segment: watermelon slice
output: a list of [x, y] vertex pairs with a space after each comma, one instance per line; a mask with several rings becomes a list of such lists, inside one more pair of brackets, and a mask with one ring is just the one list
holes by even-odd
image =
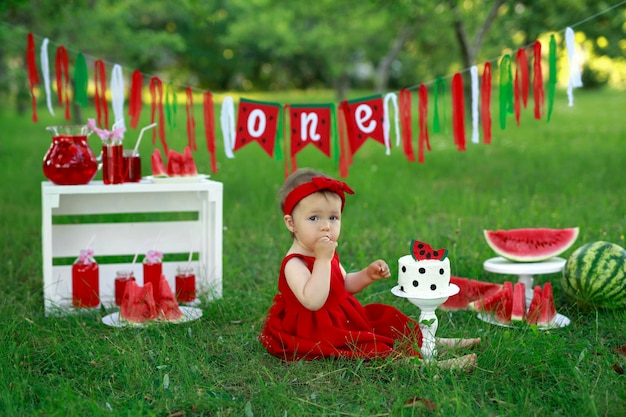
[[195, 164], [191, 150], [189, 146], [185, 146], [182, 158], [182, 176], [197, 176], [198, 172]]
[[168, 159], [167, 168], [167, 172], [168, 176], [173, 177], [178, 176], [182, 176], [183, 172], [183, 155], [173, 149], [169, 149], [167, 157]]
[[468, 308], [469, 303], [488, 298], [502, 289], [504, 285], [495, 283], [487, 282], [471, 279], [451, 276], [450, 281], [453, 284], [457, 285], [460, 289], [459, 293], [448, 298], [446, 302], [439, 307], [445, 310], [463, 310]]
[[126, 286], [120, 309], [120, 319], [132, 323], [144, 323], [150, 320], [155, 320], [158, 316], [153, 293], [152, 284], [149, 283], [142, 287], [138, 286], [135, 281], [129, 281]]
[[411, 253], [415, 261], [424, 260], [442, 260], [446, 258], [448, 250], [444, 248], [435, 250], [428, 244], [420, 241], [412, 240], [411, 245]]
[[526, 306], [525, 285], [522, 281], [514, 284], [513, 291], [513, 297], [512, 306], [511, 321], [523, 321], [526, 316]]
[[556, 311], [553, 294], [552, 285], [550, 282], [546, 282], [543, 287], [541, 307], [541, 312], [537, 321], [537, 324], [546, 326], [553, 325], [555, 321], [556, 315]]
[[493, 251], [500, 256], [515, 262], [538, 262], [546, 260], [559, 255], [571, 247], [578, 237], [579, 231], [578, 227], [571, 228], [555, 229], [545, 228], [526, 228], [494, 231], [490, 230], [484, 230], [484, 235], [488, 244]]
[[166, 275], [161, 275], [159, 286], [160, 292], [157, 298], [156, 308], [157, 308], [159, 319], [170, 321], [176, 321], [182, 318], [183, 314], [165, 276]]
[[493, 316], [497, 320], [503, 323], [510, 323], [511, 319], [512, 308], [513, 288], [512, 283], [507, 281], [502, 289], [489, 297], [474, 301], [469, 303], [469, 308], [475, 311], [484, 312]]
[[533, 290], [533, 297], [530, 304], [527, 315], [527, 320], [528, 324], [537, 324], [537, 322], [541, 313], [542, 289], [540, 286], [535, 286]]
[[151, 157], [151, 161], [152, 173], [153, 177], [167, 177], [167, 173], [163, 162], [161, 153], [160, 149], [156, 148], [153, 152]]

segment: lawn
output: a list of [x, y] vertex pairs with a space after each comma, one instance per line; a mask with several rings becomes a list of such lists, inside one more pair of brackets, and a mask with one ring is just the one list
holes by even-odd
[[[299, 416], [321, 415], [334, 416], [621, 416], [626, 408], [626, 358], [617, 351], [626, 345], [626, 310], [581, 310], [564, 296], [557, 273], [534, 277], [537, 283], [553, 282], [557, 311], [571, 319], [569, 326], [544, 332], [534, 328], [512, 329], [486, 324], [469, 311], [439, 312], [439, 336], [484, 338], [477, 349], [478, 367], [473, 373], [455, 373], [380, 360], [370, 362], [339, 360], [285, 363], [269, 355], [256, 339], [275, 292], [280, 262], [291, 241], [277, 206], [276, 193], [284, 178], [283, 161], [271, 160], [256, 143], [245, 147], [228, 160], [218, 133], [218, 171], [211, 178], [224, 184], [223, 298], [202, 305], [203, 317], [195, 322], [140, 328], [109, 328], [100, 322], [108, 310], [50, 318], [43, 315], [41, 248], [41, 161], [51, 139], [44, 126], [64, 123], [60, 110], [53, 118], [40, 106], [38, 123], [6, 106], [0, 111], [0, 212], [3, 241], [0, 268], [0, 381], [0, 414], [4, 416]], [[346, 180], [357, 193], [348, 197], [338, 251], [347, 270], [356, 270], [378, 257], [388, 260], [393, 278], [373, 284], [357, 296], [364, 303], [380, 302], [393, 305], [416, 319], [420, 310], [390, 293], [397, 276], [397, 259], [408, 253], [411, 238], [449, 249], [453, 275], [501, 283], [514, 277], [485, 272], [482, 263], [494, 255], [483, 238], [483, 230], [528, 227], [580, 227], [579, 239], [562, 257], [587, 242], [606, 240], [626, 247], [626, 125], [623, 118], [626, 101], [624, 92], [575, 90], [575, 105], [568, 108], [565, 93], [558, 91], [551, 121], [532, 119], [532, 109], [525, 110], [519, 128], [510, 116], [505, 130], [499, 129], [495, 103], [493, 138], [490, 145], [468, 143], [466, 152], [456, 151], [450, 131], [431, 135], [432, 151], [426, 153], [426, 163], [408, 162], [398, 147], [388, 157], [382, 145], [370, 139], [357, 153]], [[336, 163], [311, 147], [299, 154], [298, 163], [338, 176]], [[169, 145], [181, 148], [186, 140], [184, 112], [179, 112], [177, 126], [168, 130]], [[200, 172], [210, 172], [209, 155], [203, 146], [195, 156]], [[143, 175], [149, 175], [150, 140], [142, 141]], [[301, 99], [307, 102], [331, 102], [333, 97], [322, 93]], [[141, 125], [149, 125], [149, 106], [145, 106]], [[94, 134], [89, 141], [95, 150], [99, 144]], [[279, 93], [267, 101], [285, 102]], [[85, 117], [94, 117], [93, 109], [84, 110]]]

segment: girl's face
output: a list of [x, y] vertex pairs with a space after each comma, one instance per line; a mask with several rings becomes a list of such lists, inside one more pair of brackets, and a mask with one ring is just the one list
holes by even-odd
[[332, 241], [336, 242], [340, 234], [341, 224], [341, 208], [342, 200], [337, 194], [330, 192], [316, 192], [302, 199], [293, 210], [292, 215], [286, 215], [284, 219], [287, 227], [294, 234], [296, 242], [306, 251], [312, 254], [315, 244], [320, 238], [327, 237]]

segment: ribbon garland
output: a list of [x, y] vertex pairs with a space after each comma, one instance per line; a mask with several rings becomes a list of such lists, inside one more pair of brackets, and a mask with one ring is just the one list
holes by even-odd
[[132, 74], [131, 79], [131, 83], [129, 95], [129, 101], [128, 114], [130, 117], [130, 125], [133, 129], [137, 128], [142, 110], [143, 104], [142, 96], [143, 80], [143, 76], [141, 72], [136, 69]]
[[210, 155], [210, 158], [212, 173], [216, 173], [217, 171], [216, 155], [215, 150], [215, 136], [214, 105], [211, 91], [203, 93], [203, 111], [205, 135], [207, 149]]
[[411, 105], [412, 95], [410, 89], [402, 89], [399, 93], [399, 102], [400, 122], [402, 127], [401, 132], [403, 151], [408, 161], [413, 162], [415, 161], [415, 157], [412, 142], [412, 122], [411, 115], [412, 103]]
[[544, 94], [542, 70], [541, 55], [541, 42], [535, 41], [533, 45], [533, 87], [534, 109], [534, 119], [540, 120], [543, 113], [545, 99]]
[[548, 110], [547, 121], [550, 121], [553, 109], [557, 80], [557, 48], [555, 35], [551, 34], [550, 38], [549, 47], [549, 69], [548, 92]]
[[452, 110], [452, 120], [454, 141], [458, 151], [466, 151], [465, 120], [465, 104], [463, 82], [461, 74], [457, 72], [453, 76], [451, 85], [452, 101], [453, 105]]
[[394, 116], [396, 140], [396, 146], [399, 146], [400, 137], [399, 128], [399, 117], [398, 104], [397, 97], [395, 93], [389, 93], [385, 95], [383, 103], [384, 111], [383, 129], [384, 139], [384, 143], [386, 150], [386, 155], [390, 155], [391, 144], [390, 135], [390, 124], [389, 104], [390, 100], [394, 109]]
[[27, 44], [26, 57], [28, 76], [30, 92], [31, 96], [32, 108], [32, 118], [33, 122], [38, 122], [36, 107], [37, 109], [36, 101], [36, 97], [34, 93], [35, 85], [39, 84], [40, 82], [37, 69], [36, 62], [35, 48], [34, 37], [32, 33], [28, 33], [27, 38]]
[[441, 133], [441, 126], [444, 125], [445, 127], [445, 101], [442, 101], [442, 117], [443, 119], [441, 124], [439, 118], [439, 96], [445, 94], [445, 80], [441, 77], [437, 77], [435, 80], [433, 90], [434, 95], [433, 126], [433, 133]]
[[186, 99], [187, 97], [186, 105], [187, 125], [188, 145], [192, 151], [197, 151], [197, 146], [195, 134], [196, 125], [195, 121], [194, 110], [193, 95], [191, 87], [187, 87], [185, 91], [186, 91]]
[[[155, 114], [158, 108], [158, 135], [165, 154], [168, 154], [168, 148], [165, 136], [165, 124], [163, 106], [163, 91], [162, 82], [158, 76], [153, 76], [150, 80], [149, 88], [152, 100], [151, 115], [151, 123], [155, 123]], [[152, 144], [155, 145], [157, 132], [153, 130]]]
[[69, 60], [66, 48], [63, 46], [59, 46], [56, 51], [55, 66], [58, 101], [61, 106], [65, 105], [65, 119], [69, 121], [71, 118], [70, 112], [69, 87]]
[[344, 178], [348, 176], [348, 168], [352, 162], [348, 144], [347, 121], [347, 110], [348, 104], [347, 100], [343, 100], [339, 105], [338, 114], [338, 126], [339, 140], [340, 154], [339, 167], [340, 177]]
[[88, 86], [88, 70], [86, 60], [83, 54], [79, 53], [77, 57], [75, 65], [74, 80], [75, 103], [80, 104], [82, 108], [86, 108], [88, 104], [87, 90]]
[[500, 127], [502, 130], [506, 130], [506, 121], [507, 115], [512, 108], [509, 101], [512, 96], [512, 83], [510, 75], [511, 73], [511, 64], [510, 55], [505, 54], [502, 59], [500, 64], [499, 93], [499, 107], [500, 111], [499, 115]]
[[478, 69], [475, 65], [470, 68], [471, 86], [471, 105], [472, 127], [472, 134], [471, 139], [472, 143], [479, 143], [479, 90]]
[[491, 111], [491, 100], [492, 84], [491, 63], [486, 61], [483, 70], [481, 89], [481, 103], [480, 108], [483, 132], [483, 144], [491, 144], [491, 130], [492, 126]]
[[573, 30], [569, 27], [567, 27], [565, 33], [565, 40], [568, 57], [570, 74], [567, 88], [568, 102], [569, 107], [573, 106], [573, 89], [575, 88], [582, 87], [583, 83], [582, 84], [581, 74], [575, 42], [575, 35]]
[[516, 54], [516, 66], [514, 82], [514, 112], [517, 125], [520, 126], [521, 111], [521, 107], [527, 108], [529, 84], [528, 63], [527, 57], [524, 48], [519, 48]]
[[235, 157], [233, 151], [235, 144], [235, 137], [236, 139], [235, 128], [234, 103], [232, 97], [226, 96], [223, 101], [220, 116], [220, 123], [223, 135], [224, 149], [227, 158], [232, 159]]
[[106, 128], [109, 126], [108, 115], [108, 108], [106, 96], [106, 77], [104, 61], [99, 59], [94, 62], [95, 70], [94, 76], [95, 86], [95, 93], [94, 98], [96, 110], [98, 126]]
[[422, 83], [419, 88], [419, 107], [418, 111], [419, 117], [419, 129], [418, 152], [418, 159], [419, 163], [424, 163], [424, 147], [425, 145], [430, 152], [431, 149], [429, 141], [428, 124], [427, 115], [428, 117], [428, 91], [424, 83]]
[[112, 69], [110, 86], [111, 100], [111, 105], [114, 117], [114, 126], [125, 128], [124, 113], [124, 87], [123, 72], [122, 68], [119, 64], [115, 64]]
[[167, 123], [168, 127], [172, 129], [176, 127], [177, 101], [176, 97], [176, 93], [174, 90], [173, 83], [169, 82], [166, 87], [165, 100], [165, 110]]
[[43, 77], [44, 83], [44, 89], [46, 96], [46, 101], [47, 107], [51, 115], [54, 116], [54, 110], [52, 106], [51, 88], [49, 68], [48, 48], [47, 47], [49, 42], [49, 38], [44, 38], [40, 49], [41, 63], [41, 69]]

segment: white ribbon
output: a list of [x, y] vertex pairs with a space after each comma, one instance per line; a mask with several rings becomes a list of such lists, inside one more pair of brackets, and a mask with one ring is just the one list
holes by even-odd
[[47, 45], [48, 47], [49, 39], [45, 38], [42, 43], [40, 51], [41, 61], [41, 67], [44, 83], [44, 87], [45, 89], [47, 106], [50, 113], [54, 116], [54, 111], [52, 106], [51, 91], [50, 82], [49, 63]]
[[565, 39], [569, 63], [570, 76], [567, 89], [568, 101], [569, 107], [573, 106], [573, 88], [582, 87], [583, 83], [582, 83], [580, 67], [576, 49], [574, 31], [569, 27], [567, 27], [565, 33]]
[[124, 84], [122, 68], [119, 64], [115, 64], [112, 69], [110, 86], [111, 94], [111, 104], [115, 120], [113, 128], [125, 128], [124, 113]]
[[400, 146], [399, 120], [399, 116], [397, 96], [395, 93], [387, 93], [384, 98], [384, 117], [383, 124], [384, 142], [386, 149], [386, 155], [390, 155], [390, 130], [389, 101], [392, 101], [394, 108], [394, 119], [396, 139], [396, 146]]
[[479, 143], [479, 88], [478, 69], [475, 65], [470, 67], [471, 85], [471, 103], [472, 125], [472, 136], [471, 141], [474, 143]]
[[233, 100], [230, 96], [226, 96], [223, 101], [221, 110], [220, 119], [223, 136], [225, 154], [229, 158], [234, 158], [234, 154], [233, 152], [235, 140], [235, 129], [234, 108], [234, 104]]

